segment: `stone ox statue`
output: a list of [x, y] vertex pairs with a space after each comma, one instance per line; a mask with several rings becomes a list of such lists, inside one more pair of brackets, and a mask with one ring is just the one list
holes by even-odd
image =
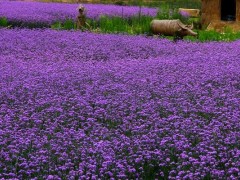
[[192, 25], [185, 25], [178, 19], [176, 20], [152, 20], [151, 25], [150, 23], [151, 30], [153, 34], [163, 35], [170, 36], [174, 36], [182, 39], [183, 37], [188, 35], [193, 36], [197, 36], [197, 33], [193, 31], [192, 32], [193, 27], [193, 23]]

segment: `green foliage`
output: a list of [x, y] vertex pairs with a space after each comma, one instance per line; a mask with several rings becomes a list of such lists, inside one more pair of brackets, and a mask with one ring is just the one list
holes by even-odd
[[156, 18], [159, 19], [179, 19], [184, 23], [192, 23], [199, 24], [200, 22], [200, 18], [191, 18], [187, 16], [182, 16], [184, 15], [179, 14], [178, 9], [174, 8], [176, 9], [169, 8], [171, 7], [167, 4], [164, 5], [164, 6], [159, 9], [158, 13]]
[[75, 28], [75, 24], [73, 20], [69, 19], [67, 19], [63, 24], [63, 29], [67, 30], [74, 29]]
[[119, 17], [113, 17], [101, 16], [99, 20], [99, 28], [100, 28], [102, 32], [107, 33], [111, 32], [115, 33], [120, 32], [126, 32], [127, 30], [127, 25], [126, 27], [127, 21], [127, 20], [123, 18]]
[[204, 30], [198, 31], [198, 38], [190, 37], [192, 36], [185, 37], [185, 39], [193, 41], [198, 41], [202, 42], [211, 41], [233, 41], [239, 39], [240, 39], [240, 32], [233, 33], [235, 32], [231, 31], [233, 30], [227, 29], [223, 32], [222, 33], [212, 30], [206, 31]]
[[168, 4], [163, 4], [159, 10], [157, 16], [158, 19], [172, 19], [172, 16], [174, 12], [173, 13], [174, 10], [169, 8]]
[[150, 32], [150, 22], [151, 22], [153, 18], [148, 16], [137, 16], [126, 19], [119, 17], [112, 17], [102, 16], [99, 20], [99, 29], [104, 33], [118, 33], [137, 34], [145, 34]]
[[[133, 34], [131, 35], [140, 34], [144, 34], [151, 35], [150, 26], [150, 22], [155, 18], [148, 16], [143, 16], [139, 15], [127, 19], [120, 17], [114, 17], [102, 16], [97, 20], [87, 19], [87, 25], [85, 30], [88, 30], [92, 32], [103, 33], [110, 33]], [[220, 33], [213, 30], [209, 31], [201, 30], [197, 30], [198, 34], [198, 35], [197, 39], [196, 37], [188, 36], [184, 37], [185, 40], [205, 42], [206, 41], [233, 41], [237, 39], [240, 39], [240, 32], [236, 33], [234, 33], [231, 29], [227, 28], [226, 28], [223, 33]], [[67, 20], [66, 22], [62, 23], [58, 22], [54, 23], [51, 27], [54, 29], [65, 29], [67, 30], [72, 29], [76, 29], [76, 26], [72, 20]], [[201, 24], [199, 24], [199, 18], [190, 18], [185, 22], [183, 23], [189, 24], [193, 23], [195, 28], [196, 26]], [[178, 17], [177, 14], [173, 14], [172, 19]], [[168, 38], [172, 40], [172, 37], [166, 37]]]
[[0, 18], [0, 26], [5, 27], [9, 26], [8, 25], [8, 22], [6, 18], [5, 17], [1, 17], [3, 18]]
[[189, 18], [187, 23], [189, 24], [193, 24], [195, 29], [201, 29], [202, 28], [201, 21], [200, 17], [192, 17], [194, 18]]
[[120, 5], [123, 6], [127, 5], [124, 1], [120, 0], [113, 3], [116, 5]]
[[90, 19], [86, 19], [86, 23], [89, 25], [88, 29], [92, 31], [99, 29], [99, 21], [97, 21]]
[[130, 0], [126, 1], [122, 0], [114, 1], [116, 2], [109, 0], [100, 0], [100, 3], [106, 3], [104, 4], [112, 3], [122, 5], [127, 5], [142, 6], [157, 7], [161, 7], [166, 4], [170, 6], [172, 8], [177, 8], [181, 7], [188, 8], [200, 8], [201, 6], [201, 0], [153, 0], [149, 1], [137, 0]]
[[52, 27], [50, 28], [55, 29], [62, 29], [62, 24], [60, 22], [56, 22], [50, 26]]
[[220, 33], [219, 33], [215, 31], [211, 30], [212, 31], [201, 31], [199, 32], [199, 36], [198, 40], [203, 42], [204, 41], [218, 41], [222, 38], [221, 37]]
[[75, 25], [74, 21], [70, 19], [67, 19], [66, 21], [62, 23], [60, 22], [56, 22], [53, 24], [51, 26], [52, 29], [56, 29], [61, 30], [59, 29], [69, 30], [77, 28], [75, 26]]
[[182, 8], [196, 8], [200, 9], [201, 5], [201, 0], [169, 0], [167, 1], [163, 1], [168, 4], [169, 4], [170, 8], [175, 9], [177, 9], [181, 7]]

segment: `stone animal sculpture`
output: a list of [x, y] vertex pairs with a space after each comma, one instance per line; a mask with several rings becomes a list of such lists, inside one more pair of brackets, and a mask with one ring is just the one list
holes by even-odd
[[200, 10], [198, 9], [191, 9], [179, 8], [178, 13], [179, 11], [179, 14], [184, 16], [185, 15], [189, 17], [199, 17], [200, 15]]
[[83, 28], [84, 28], [86, 24], [86, 20], [85, 9], [83, 5], [79, 5], [78, 9], [79, 13], [79, 15], [77, 17], [77, 29], [79, 29], [83, 30]]
[[151, 30], [153, 34], [161, 35], [172, 36], [182, 39], [185, 36], [189, 36], [187, 35], [193, 36], [197, 36], [197, 33], [193, 31], [192, 32], [193, 27], [193, 23], [192, 25], [186, 25], [182, 23], [179, 19], [175, 19], [177, 20], [152, 20], [151, 24], [150, 25]]

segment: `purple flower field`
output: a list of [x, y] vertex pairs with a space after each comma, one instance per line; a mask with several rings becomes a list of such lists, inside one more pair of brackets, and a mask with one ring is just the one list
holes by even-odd
[[[0, 1], [0, 17], [6, 17], [9, 21], [31, 23], [37, 23], [50, 25], [58, 21], [65, 21], [66, 19], [70, 19], [75, 20], [78, 13], [77, 9], [79, 4], [55, 3], [31, 2], [9, 1]], [[114, 5], [92, 4], [83, 4], [86, 8], [87, 12], [87, 17], [93, 19], [98, 19], [101, 15], [112, 16], [118, 16], [126, 18], [139, 14], [140, 8], [135, 6], [120, 6]], [[143, 7], [141, 10], [141, 15], [157, 16], [157, 8], [149, 8]]]
[[149, 179], [188, 179], [192, 180], [205, 179], [238, 179], [240, 162], [239, 158], [240, 154], [239, 142], [240, 138], [240, 104], [240, 41], [228, 43], [211, 42], [207, 43], [173, 42], [162, 39], [147, 38], [142, 36], [101, 35], [71, 31], [12, 29], [13, 30], [0, 29], [0, 178], [19, 179]]

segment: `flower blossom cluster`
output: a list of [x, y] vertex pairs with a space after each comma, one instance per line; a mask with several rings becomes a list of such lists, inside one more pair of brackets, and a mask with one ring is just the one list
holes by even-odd
[[[61, 22], [67, 19], [75, 20], [78, 14], [77, 7], [78, 9], [79, 4], [55, 3], [32, 2], [10, 1], [0, 1], [0, 17], [6, 17], [10, 21], [24, 23], [38, 23], [50, 25], [56, 22], [60, 21]], [[94, 19], [98, 19], [101, 15], [110, 16], [119, 16], [124, 18], [128, 18], [132, 16], [138, 15], [140, 12], [142, 15], [157, 16], [157, 8], [152, 8], [142, 7], [142, 8], [135, 6], [119, 6], [115, 5], [93, 4], [83, 4], [86, 9], [86, 14], [88, 18]]]
[[240, 133], [240, 109], [239, 105], [240, 85], [240, 41], [225, 43], [212, 42], [208, 43], [173, 42], [162, 39], [148, 38], [141, 36], [101, 35], [68, 31], [13, 29], [9, 30], [0, 29], [0, 178], [11, 179], [135, 179], [188, 179], [193, 180], [204, 179], [239, 179], [240, 151], [239, 147]]

